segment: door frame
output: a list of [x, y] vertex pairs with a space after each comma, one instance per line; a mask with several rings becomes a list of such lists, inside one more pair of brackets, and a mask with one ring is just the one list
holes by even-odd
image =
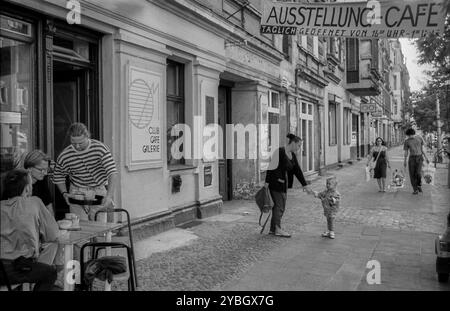
[[[232, 159], [227, 159], [227, 144], [226, 135], [223, 135], [223, 151], [224, 159], [218, 159], [218, 168], [219, 190], [220, 193], [220, 186], [221, 178], [225, 178], [225, 191], [226, 197], [222, 199], [225, 201], [233, 199], [233, 180]], [[233, 83], [225, 81], [220, 81], [219, 89], [223, 87], [225, 94], [225, 100], [224, 104], [225, 116], [225, 126], [231, 122], [232, 118], [232, 91]], [[222, 160], [225, 166], [225, 176], [220, 176], [220, 163]], [[218, 115], [222, 112], [222, 108], [220, 111], [218, 108]], [[222, 132], [226, 133], [226, 128], [224, 128]], [[218, 97], [220, 96], [220, 92], [218, 90]]]
[[[53, 124], [54, 124], [53, 111], [53, 91], [54, 79], [53, 75], [54, 69], [54, 62], [56, 61], [74, 65], [90, 70], [93, 74], [86, 74], [86, 98], [90, 98], [92, 102], [88, 102], [86, 115], [90, 116], [87, 121], [86, 125], [94, 138], [101, 140], [103, 136], [103, 120], [99, 117], [103, 115], [100, 96], [101, 94], [100, 76], [101, 52], [101, 35], [78, 27], [69, 27], [62, 22], [51, 19], [46, 19], [43, 39], [44, 43], [44, 56], [43, 71], [44, 91], [45, 123], [44, 121], [46, 142], [44, 139], [45, 146], [48, 154], [55, 160]], [[88, 64], [54, 55], [54, 46], [53, 42], [55, 37], [66, 38], [75, 38], [83, 40], [94, 46], [94, 49], [90, 51], [90, 58], [92, 58], [92, 63]]]

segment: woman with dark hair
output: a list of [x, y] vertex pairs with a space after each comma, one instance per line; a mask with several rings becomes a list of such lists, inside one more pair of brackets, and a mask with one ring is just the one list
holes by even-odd
[[293, 176], [295, 175], [303, 187], [304, 191], [310, 192], [300, 167], [295, 153], [300, 149], [302, 141], [301, 138], [293, 134], [287, 134], [288, 144], [284, 147], [279, 148], [273, 153], [270, 165], [265, 178], [265, 187], [268, 187], [274, 204], [272, 214], [270, 230], [269, 234], [282, 237], [290, 237], [291, 235], [281, 229], [281, 219], [285, 210], [287, 194], [287, 188], [292, 188], [293, 180]]
[[367, 167], [372, 159], [376, 160], [374, 171], [374, 178], [377, 179], [378, 184], [379, 188], [379, 192], [385, 192], [385, 188], [386, 172], [388, 166], [390, 168], [386, 145], [384, 141], [381, 137], [375, 139], [375, 143], [372, 149], [369, 153], [367, 163]]
[[[39, 198], [31, 196], [32, 192], [32, 184], [29, 172], [23, 169], [14, 169], [5, 176], [2, 199], [0, 203], [0, 256], [11, 284], [23, 283], [35, 283], [34, 291], [51, 290], [58, 274], [54, 264], [59, 264], [57, 260], [58, 246], [57, 240], [60, 233], [56, 221]], [[16, 265], [21, 262], [26, 264]], [[5, 280], [0, 280], [3, 285]]]

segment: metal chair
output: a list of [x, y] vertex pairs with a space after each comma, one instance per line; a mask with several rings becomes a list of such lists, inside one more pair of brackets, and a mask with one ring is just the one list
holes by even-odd
[[126, 249], [127, 257], [127, 271], [123, 273], [113, 275], [113, 281], [128, 280], [128, 290], [135, 291], [135, 282], [133, 270], [133, 265], [131, 251], [130, 247], [124, 243], [112, 242], [90, 242], [85, 244], [81, 247], [80, 254], [80, 280], [82, 291], [87, 289], [92, 290], [92, 286], [87, 287], [84, 280], [85, 268], [84, 251], [87, 246], [92, 249], [91, 255], [93, 255], [93, 259], [97, 259], [98, 251], [100, 249], [104, 249], [108, 247], [115, 249]]
[[[134, 246], [132, 234], [131, 224], [129, 212], [127, 210], [118, 208], [105, 208], [100, 210], [95, 213], [94, 220], [97, 221], [97, 216], [102, 213], [110, 214], [111, 213], [115, 214], [116, 213], [124, 213], [126, 216], [127, 221], [128, 239], [129, 246], [131, 250], [132, 262], [133, 269], [132, 272], [134, 275], [135, 287], [138, 287], [135, 258], [134, 247]], [[117, 235], [112, 238], [114, 242], [119, 242], [126, 243], [122, 240], [120, 240], [120, 236], [117, 236]], [[101, 249], [97, 249], [97, 251], [96, 258], [98, 254], [98, 251]], [[118, 222], [121, 223], [122, 221]]]

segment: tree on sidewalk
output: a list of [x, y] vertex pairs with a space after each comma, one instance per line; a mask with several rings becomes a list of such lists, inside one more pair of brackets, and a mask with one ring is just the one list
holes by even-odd
[[425, 131], [431, 131], [436, 130], [436, 101], [439, 97], [441, 114], [441, 121], [444, 121], [444, 129], [450, 132], [449, 116], [450, 86], [448, 85], [450, 78], [450, 0], [445, 0], [444, 5], [447, 12], [445, 21], [444, 32], [440, 34], [430, 34], [424, 38], [416, 39], [416, 45], [419, 51], [419, 64], [428, 64], [432, 66], [432, 70], [427, 72], [430, 78], [426, 86], [419, 92], [414, 94], [416, 107], [412, 110], [418, 126]]

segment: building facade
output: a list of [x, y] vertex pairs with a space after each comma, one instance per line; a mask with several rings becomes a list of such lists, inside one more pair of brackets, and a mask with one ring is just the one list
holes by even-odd
[[[149, 225], [164, 228], [220, 213], [223, 201], [249, 197], [264, 179], [271, 152], [279, 145], [284, 145], [288, 131], [303, 138], [303, 146], [297, 157], [306, 176], [322, 173], [326, 168], [366, 156], [376, 135], [393, 144], [401, 140], [398, 130], [403, 104], [408, 99], [406, 72], [398, 41], [366, 40], [261, 34], [259, 29], [262, 7], [266, 1], [213, 0], [127, 1], [8, 0], [2, 2], [0, 30], [1, 167], [3, 172], [13, 167], [15, 160], [25, 151], [40, 148], [55, 159], [70, 140], [65, 133], [72, 122], [84, 122], [94, 138], [102, 140], [110, 147], [120, 175], [120, 182], [115, 196], [116, 206], [129, 210], [135, 225]], [[381, 115], [373, 116], [360, 110], [360, 105], [375, 102]], [[67, 208], [59, 193], [53, 189], [57, 211], [62, 216]], [[235, 133], [240, 125], [248, 131], [244, 136]], [[204, 152], [205, 145], [215, 152], [210, 156]], [[245, 157], [237, 156], [244, 149]]]

